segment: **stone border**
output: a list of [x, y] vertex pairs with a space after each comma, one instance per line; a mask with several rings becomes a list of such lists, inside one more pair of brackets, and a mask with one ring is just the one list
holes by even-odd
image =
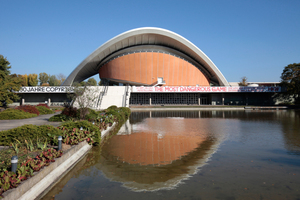
[[161, 108], [151, 108], [147, 107], [149, 108], [130, 108], [131, 111], [192, 111], [209, 110], [245, 110], [244, 107], [236, 107], [238, 108], [230, 107], [212, 107], [202, 108], [198, 107], [192, 108], [191, 107], [187, 108], [182, 107], [180, 108], [167, 108], [169, 107]]
[[109, 127], [105, 130], [101, 131], [101, 139], [103, 139], [110, 131], [111, 130], [115, 127], [117, 123], [115, 121], [112, 125], [112, 126]]

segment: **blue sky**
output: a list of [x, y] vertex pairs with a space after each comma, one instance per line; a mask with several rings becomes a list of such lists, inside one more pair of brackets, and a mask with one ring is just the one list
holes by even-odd
[[230, 83], [240, 81], [242, 76], [246, 76], [250, 82], [261, 81], [269, 82], [280, 81], [280, 76], [284, 67], [290, 63], [300, 63], [300, 0], [211, 0], [179, 1], [175, 0], [165, 1], [132, 1], [128, 0], [116, 1], [78, 1], [74, 0], [70, 1], [56, 0], [48, 1], [16, 0], [0, 0], [1, 6], [0, 19], [1, 23], [0, 36], [0, 53], [11, 62], [11, 73], [25, 74], [45, 72], [52, 75], [63, 74], [67, 76], [91, 53], [108, 40], [130, 29], [142, 27], [157, 27], [170, 30], [184, 37], [193, 43], [205, 53], [215, 64]]

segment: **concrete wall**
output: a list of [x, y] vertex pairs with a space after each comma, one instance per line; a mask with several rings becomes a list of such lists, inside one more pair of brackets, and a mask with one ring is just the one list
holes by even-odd
[[[130, 87], [124, 86], [88, 86], [90, 87], [86, 87], [86, 89], [85, 93], [74, 102], [74, 106], [76, 107], [80, 107], [80, 104], [90, 108], [98, 110], [105, 109], [113, 105], [117, 106], [118, 107], [129, 107]], [[128, 89], [127, 91], [126, 93], [126, 89]]]
[[24, 94], [19, 94], [20, 98], [19, 102], [15, 102], [10, 106], [29, 105], [36, 105], [41, 103], [45, 104], [46, 100], [50, 107], [51, 106], [63, 105], [66, 102], [70, 102], [71, 100], [67, 97], [67, 93], [22, 93]]

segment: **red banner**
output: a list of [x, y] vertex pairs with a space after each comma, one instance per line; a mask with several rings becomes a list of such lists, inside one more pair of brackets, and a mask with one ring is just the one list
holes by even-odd
[[144, 86], [139, 87], [133, 86], [132, 88], [132, 92], [139, 93], [137, 92], [150, 93], [159, 93], [161, 92], [166, 93], [175, 92], [173, 93], [179, 92], [177, 93], [184, 92], [201, 93], [201, 92], [205, 93], [209, 92], [210, 93], [225, 93], [246, 92], [281, 92], [281, 87], [192, 87], [194, 86], [188, 87], [167, 86], [163, 87], [142, 87]]

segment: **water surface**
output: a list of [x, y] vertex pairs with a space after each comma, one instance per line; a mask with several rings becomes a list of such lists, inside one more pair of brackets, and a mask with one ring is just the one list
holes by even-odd
[[284, 111], [177, 111], [155, 112], [133, 112], [129, 120], [122, 128], [118, 134], [112, 137], [103, 145], [102, 149], [95, 147], [42, 199], [164, 199], [300, 199], [300, 115], [299, 111]]

